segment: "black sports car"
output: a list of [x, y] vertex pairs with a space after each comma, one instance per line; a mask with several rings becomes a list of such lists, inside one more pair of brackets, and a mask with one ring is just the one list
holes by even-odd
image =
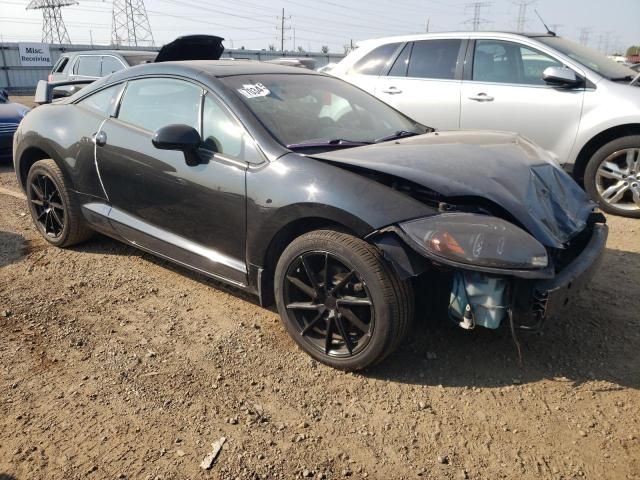
[[0, 162], [11, 160], [12, 150], [12, 142], [14, 133], [23, 117], [29, 112], [29, 108], [18, 103], [10, 102], [8, 94], [5, 90], [0, 90]]
[[[15, 170], [29, 200], [34, 223], [46, 240], [62, 248], [87, 240], [95, 230], [258, 295], [263, 306], [275, 301], [287, 331], [304, 350], [320, 361], [342, 369], [361, 369], [381, 360], [399, 346], [413, 319], [415, 302], [433, 304], [463, 328], [510, 326], [512, 330], [537, 328], [548, 315], [563, 305], [598, 265], [607, 237], [607, 226], [579, 186], [538, 147], [516, 134], [492, 132], [439, 132], [422, 126], [365, 92], [338, 79], [304, 69], [244, 61], [184, 61], [136, 66], [99, 80], [67, 99], [37, 108], [20, 124], [14, 144]], [[53, 85], [42, 83], [36, 96], [42, 104], [49, 102]]]

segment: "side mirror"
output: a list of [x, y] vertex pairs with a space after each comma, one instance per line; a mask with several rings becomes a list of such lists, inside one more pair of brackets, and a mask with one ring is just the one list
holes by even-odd
[[551, 66], [546, 68], [543, 72], [543, 80], [550, 85], [564, 87], [573, 87], [578, 85], [582, 82], [576, 75], [574, 71], [568, 68]]
[[198, 149], [201, 144], [201, 137], [197, 130], [190, 126], [182, 124], [172, 124], [159, 129], [153, 134], [152, 143], [156, 148], [164, 150], [172, 150], [183, 151], [187, 165], [192, 166], [198, 165], [200, 161], [198, 154]]

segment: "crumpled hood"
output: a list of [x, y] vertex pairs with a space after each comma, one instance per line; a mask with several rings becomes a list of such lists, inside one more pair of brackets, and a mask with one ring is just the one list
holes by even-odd
[[473, 196], [488, 199], [506, 210], [526, 228], [538, 241], [549, 247], [561, 248], [566, 241], [585, 227], [589, 215], [595, 205], [571, 177], [558, 166], [544, 150], [517, 134], [498, 132], [453, 131], [449, 132], [437, 132], [384, 143], [317, 154], [314, 157], [334, 162], [356, 166], [389, 174], [417, 183], [447, 197]]

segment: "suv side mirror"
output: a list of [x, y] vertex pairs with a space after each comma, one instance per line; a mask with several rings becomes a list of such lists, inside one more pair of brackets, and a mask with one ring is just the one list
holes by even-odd
[[200, 161], [198, 154], [198, 149], [201, 144], [201, 137], [197, 130], [190, 126], [182, 124], [171, 124], [157, 130], [152, 137], [152, 143], [156, 148], [164, 150], [172, 150], [183, 151], [187, 165], [192, 166], [198, 165]]
[[565, 67], [559, 67], [551, 66], [544, 69], [542, 78], [546, 83], [554, 86], [567, 87], [573, 87], [578, 85], [582, 82], [576, 75], [574, 71]]

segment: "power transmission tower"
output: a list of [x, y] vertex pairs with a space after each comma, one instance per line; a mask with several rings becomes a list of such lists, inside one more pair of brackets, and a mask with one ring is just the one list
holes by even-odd
[[69, 44], [71, 43], [68, 32], [61, 15], [61, 8], [67, 6], [79, 4], [74, 0], [32, 0], [26, 7], [27, 10], [34, 9], [38, 9], [42, 10], [43, 19], [42, 38], [42, 43], [50, 43]]
[[527, 8], [535, 3], [538, 0], [520, 0], [514, 3], [518, 6], [518, 15], [516, 23], [516, 32], [523, 32], [525, 28], [526, 24]]
[[586, 46], [588, 45], [592, 30], [590, 27], [584, 27], [580, 29], [580, 37], [579, 39], [580, 43]]
[[483, 8], [491, 6], [491, 2], [483, 2], [477, 1], [465, 5], [465, 10], [473, 10], [473, 17], [466, 21], [465, 23], [471, 25], [473, 31], [478, 31], [481, 25], [488, 23], [488, 21], [480, 16]]
[[148, 45], [152, 46], [155, 44], [144, 2], [144, 0], [113, 0], [112, 11], [112, 44], [117, 45], [132, 45], [137, 46]]
[[559, 33], [560, 27], [564, 26], [562, 25], [564, 24], [552, 24], [549, 26], [551, 31], [557, 34]]
[[284, 52], [285, 31], [289, 31], [293, 28], [290, 26], [285, 27], [285, 22], [291, 20], [291, 16], [285, 17], [285, 11], [283, 7], [282, 11], [282, 15], [283, 16], [279, 17], [280, 22], [280, 26], [275, 28], [280, 31], [281, 52]]

